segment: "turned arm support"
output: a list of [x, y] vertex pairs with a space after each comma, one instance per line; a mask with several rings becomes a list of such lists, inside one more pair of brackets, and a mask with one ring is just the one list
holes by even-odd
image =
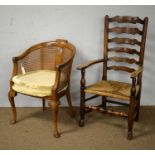
[[78, 70], [82, 70], [86, 69], [91, 66], [98, 63], [104, 62], [104, 60], [102, 59], [97, 59], [99, 60], [95, 60], [89, 61], [79, 65], [77, 68]]
[[85, 78], [85, 69], [86, 69], [91, 66], [99, 63], [104, 62], [104, 59], [99, 59], [97, 60], [89, 61], [85, 63], [81, 64], [77, 67], [77, 70], [81, 70], [81, 81], [80, 82], [81, 86], [81, 90], [84, 90], [85, 88], [86, 81]]

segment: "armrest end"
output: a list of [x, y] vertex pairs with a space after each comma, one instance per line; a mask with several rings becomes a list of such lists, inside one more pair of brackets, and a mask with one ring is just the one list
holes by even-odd
[[139, 68], [138, 66], [138, 69], [131, 73], [130, 77], [133, 78], [137, 77], [139, 73], [140, 74], [143, 70], [144, 69], [140, 66]]
[[12, 60], [15, 64], [18, 60], [18, 57], [13, 57]]

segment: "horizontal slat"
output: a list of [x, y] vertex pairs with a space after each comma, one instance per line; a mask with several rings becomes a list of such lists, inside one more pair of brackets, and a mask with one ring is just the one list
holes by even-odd
[[109, 48], [108, 51], [112, 51], [120, 53], [123, 52], [121, 53], [135, 54], [140, 55], [140, 51], [139, 53], [136, 49], [127, 48], [121, 47], [116, 47], [112, 48]]
[[123, 62], [125, 62], [131, 64], [136, 63], [134, 64], [139, 64], [139, 62], [133, 58], [121, 57], [111, 57], [107, 59], [110, 61]]
[[133, 45], [138, 44], [136, 45], [141, 45], [141, 43], [136, 39], [123, 38], [119, 38], [115, 37], [115, 38], [108, 39], [109, 42], [114, 42], [118, 44], [128, 44]]
[[114, 16], [116, 17], [109, 18], [109, 22], [113, 22], [124, 23], [129, 23], [136, 24], [137, 23], [144, 24], [144, 20], [143, 20], [138, 17], [124, 16]]
[[123, 27], [112, 27], [114, 28], [110, 28], [109, 31], [109, 32], [118, 33], [118, 34], [121, 33], [125, 33], [134, 34], [132, 35], [138, 34], [142, 35], [144, 33], [137, 28], [133, 28]]
[[111, 66], [107, 67], [108, 70], [112, 70], [121, 71], [125, 71], [131, 73], [134, 71], [135, 71], [135, 69], [124, 66]]

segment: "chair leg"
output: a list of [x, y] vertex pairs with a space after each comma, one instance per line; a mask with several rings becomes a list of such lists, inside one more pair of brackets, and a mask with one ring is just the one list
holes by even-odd
[[42, 99], [42, 106], [44, 112], [46, 110], [45, 99]]
[[135, 97], [131, 96], [130, 99], [130, 105], [128, 115], [128, 133], [127, 137], [130, 141], [133, 137], [133, 131], [131, 130], [133, 130], [134, 116], [135, 102]]
[[80, 117], [79, 126], [83, 127], [84, 125], [85, 109], [85, 93], [82, 89], [81, 91], [81, 95], [80, 102]]
[[16, 110], [15, 104], [14, 101], [14, 96], [16, 95], [11, 95], [14, 93], [10, 92], [8, 94], [8, 98], [10, 102], [11, 106], [12, 114], [13, 114], [13, 118], [10, 122], [11, 124], [15, 124], [16, 122], [17, 115]]
[[102, 106], [105, 110], [106, 108], [106, 97], [102, 97]]
[[137, 106], [136, 109], [137, 107], [136, 112], [135, 121], [138, 122], [139, 121], [139, 117], [140, 105], [140, 95], [139, 93], [138, 97], [137, 101], [138, 100]]
[[57, 126], [58, 120], [58, 111], [59, 105], [58, 101], [51, 101], [49, 104], [53, 111], [53, 122], [54, 136], [55, 138], [59, 138], [60, 137], [60, 133], [58, 131], [58, 124]]
[[69, 112], [71, 117], [75, 117], [75, 110], [74, 112], [71, 100], [70, 90], [68, 90], [66, 94], [66, 97], [68, 102], [69, 108]]

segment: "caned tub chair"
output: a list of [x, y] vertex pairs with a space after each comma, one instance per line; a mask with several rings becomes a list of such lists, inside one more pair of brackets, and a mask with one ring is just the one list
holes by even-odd
[[19, 93], [35, 97], [41, 98], [43, 105], [43, 110], [45, 110], [45, 100], [48, 100], [49, 105], [53, 111], [53, 119], [54, 137], [60, 137], [60, 132], [59, 134], [57, 125], [58, 115], [59, 99], [65, 95], [67, 98], [69, 106], [69, 111], [72, 117], [74, 114], [71, 101], [70, 90], [70, 77], [72, 64], [76, 49], [73, 45], [66, 40], [58, 39], [54, 41], [40, 43], [31, 47], [19, 56], [13, 58], [13, 71], [12, 76], [10, 82], [10, 90], [8, 96], [11, 106], [13, 114], [13, 119], [11, 122], [12, 124], [16, 123], [16, 110], [14, 101], [14, 97]]
[[[116, 115], [128, 117], [128, 133], [127, 138], [132, 140], [133, 136], [133, 131], [132, 133], [134, 119], [136, 121], [138, 121], [139, 116], [140, 100], [141, 96], [142, 80], [142, 76], [144, 55], [145, 45], [147, 32], [148, 18], [140, 19], [139, 17], [123, 16], [116, 16], [111, 18], [107, 15], [105, 16], [104, 35], [104, 58], [102, 59], [87, 62], [78, 66], [77, 70], [81, 70], [81, 87], [80, 120], [79, 125], [82, 126], [84, 125], [84, 121], [85, 113], [95, 110], [105, 113], [116, 114]], [[93, 65], [103, 63], [103, 69], [102, 80], [98, 81], [91, 85], [86, 85], [85, 73], [86, 69]], [[124, 71], [130, 73], [131, 83], [126, 83], [122, 81], [118, 81], [108, 80], [107, 75], [110, 76], [110, 73], [106, 72], [109, 70], [114, 71]], [[127, 101], [129, 107], [128, 112], [119, 112], [115, 110], [109, 109], [106, 105], [106, 101], [113, 104], [117, 104], [126, 105]], [[87, 105], [84, 103], [99, 96], [102, 96], [102, 104], [98, 106]], [[94, 94], [93, 96], [85, 98], [86, 94]]]

